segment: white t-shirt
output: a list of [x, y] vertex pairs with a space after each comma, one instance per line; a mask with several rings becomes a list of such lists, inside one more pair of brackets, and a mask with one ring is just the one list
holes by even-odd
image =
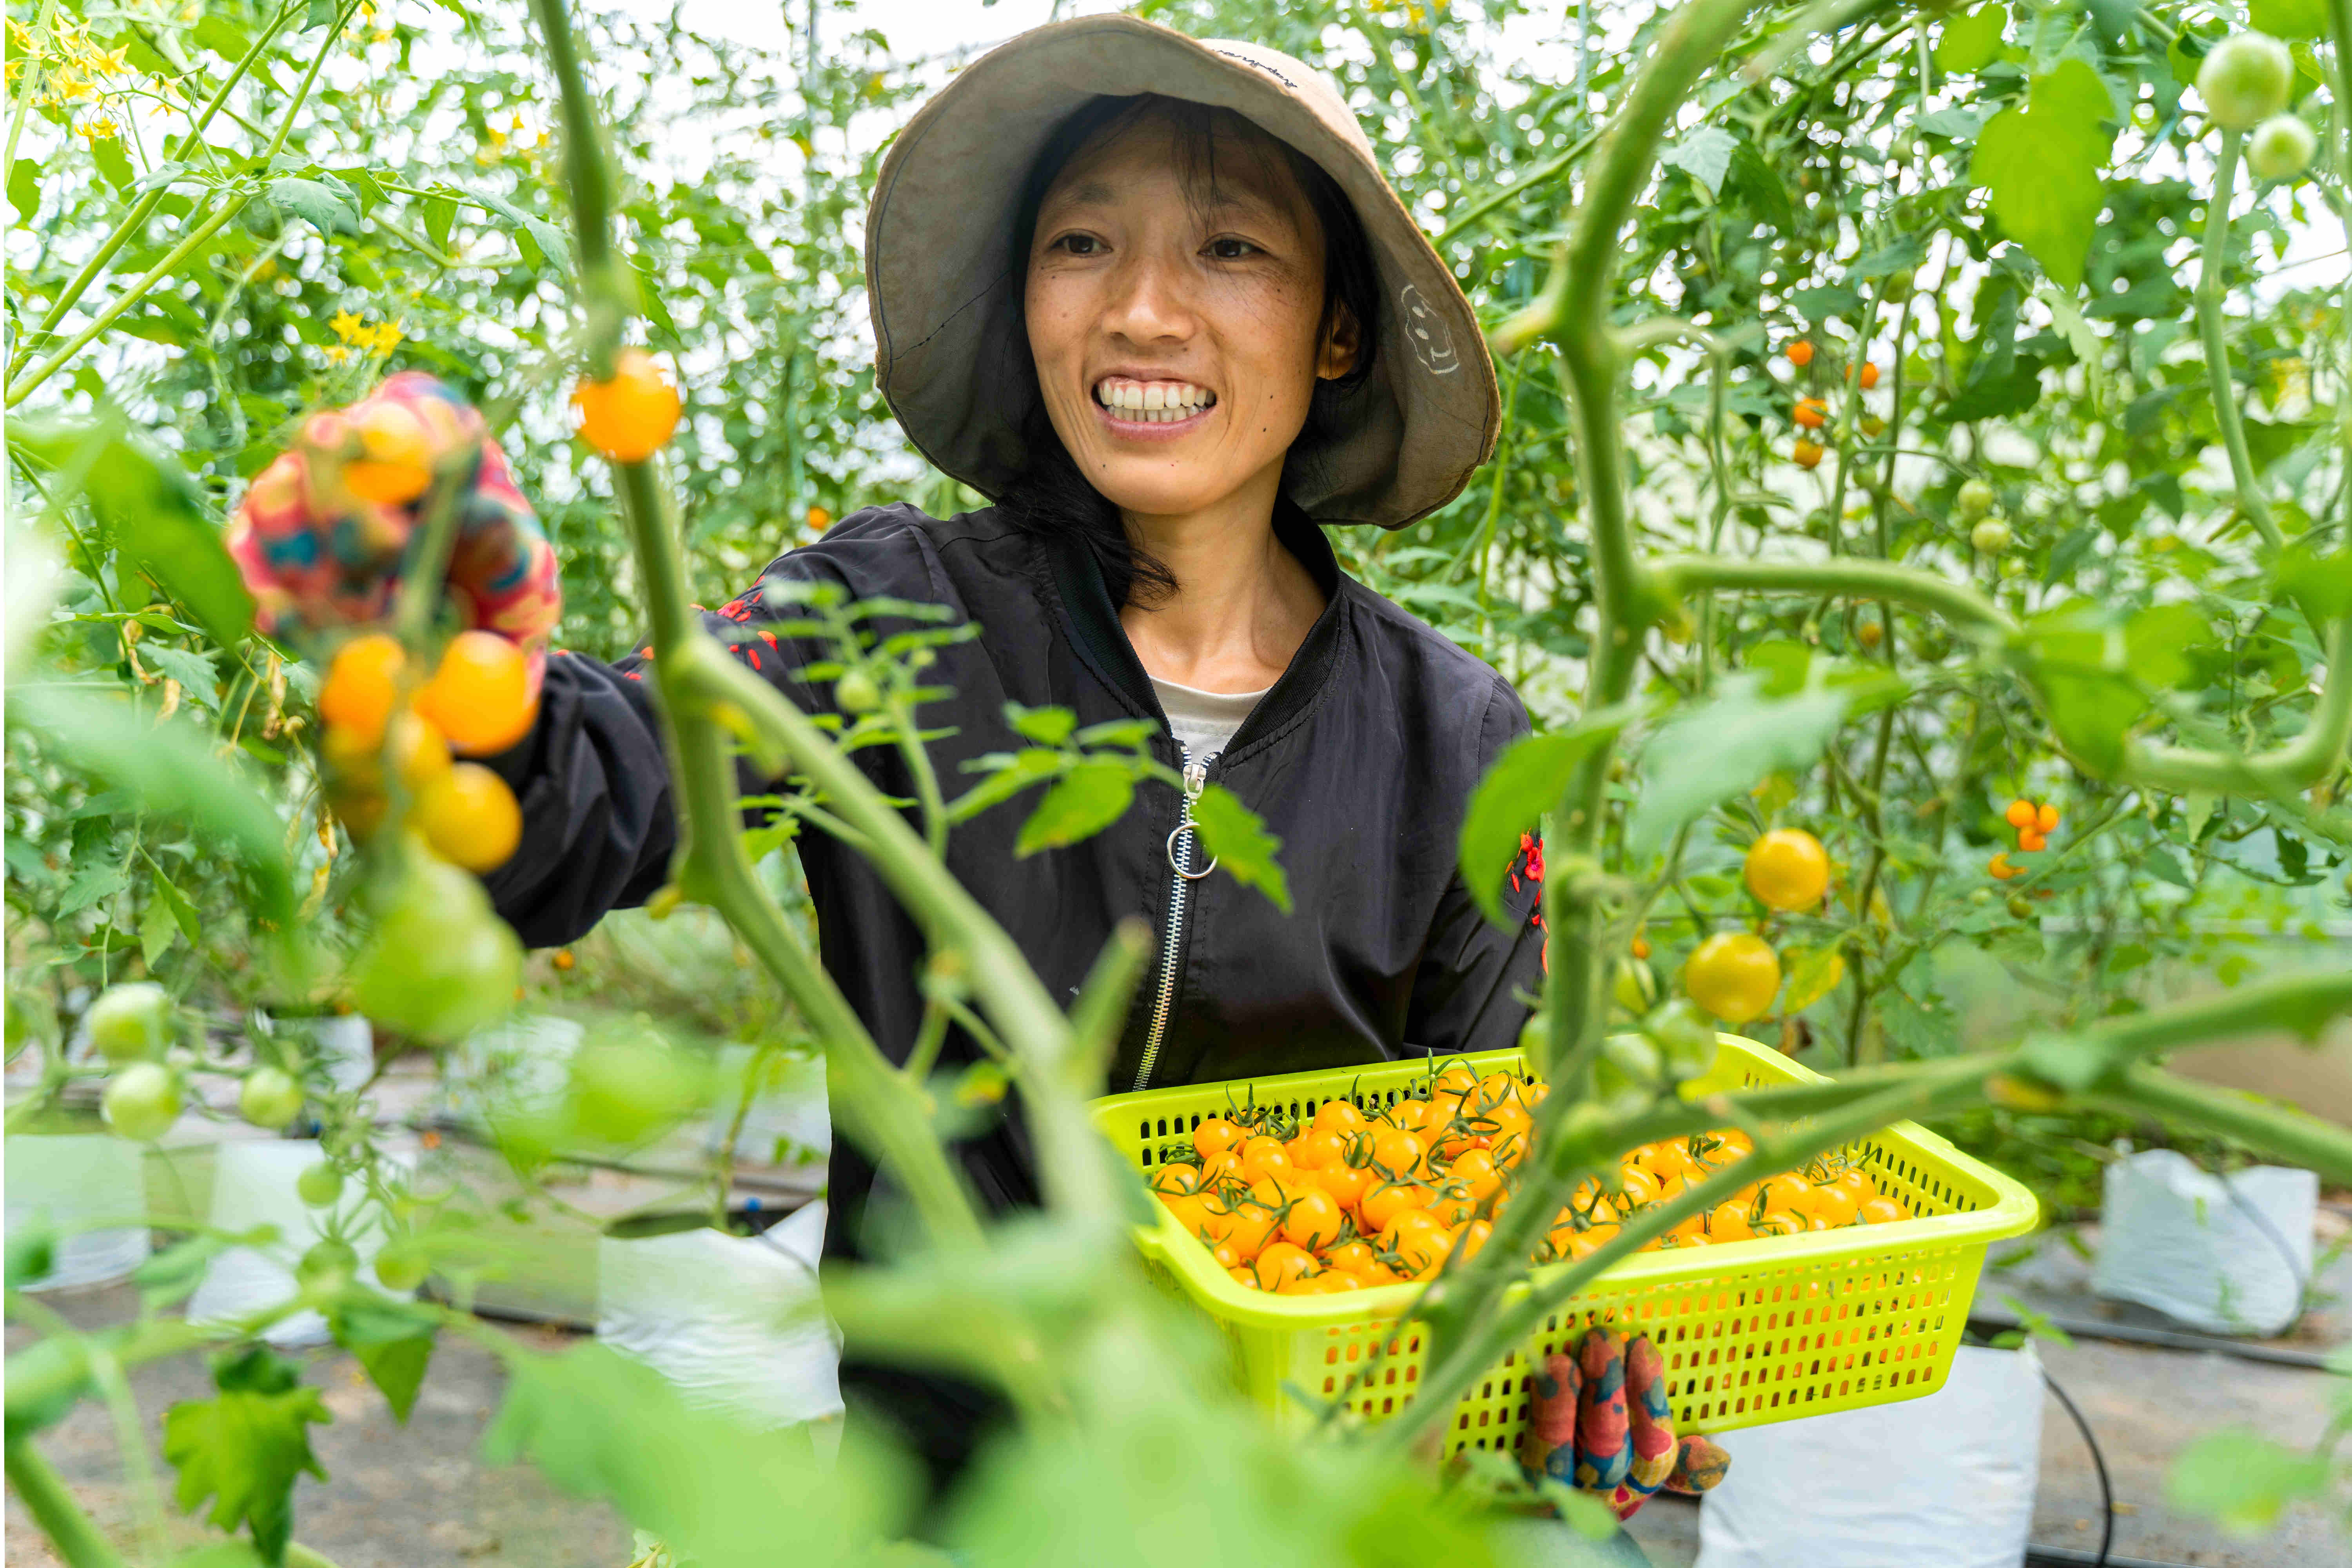
[[1174, 737], [1182, 744], [1190, 760], [1202, 763], [1222, 752], [1258, 702], [1272, 688], [1247, 693], [1213, 693], [1155, 678], [1151, 680]]

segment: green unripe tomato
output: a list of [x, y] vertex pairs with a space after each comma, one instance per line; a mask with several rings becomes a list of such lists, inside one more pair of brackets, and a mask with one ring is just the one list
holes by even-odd
[[1654, 1094], [1661, 1078], [1662, 1063], [1658, 1048], [1642, 1035], [1623, 1034], [1605, 1037], [1595, 1068], [1595, 1085], [1604, 1101], [1627, 1093]]
[[494, 912], [479, 880], [472, 874], [419, 850], [410, 856], [382, 905], [375, 930], [353, 969], [353, 1001], [367, 1016], [429, 1044], [446, 1044], [506, 1016], [521, 981], [523, 953], [513, 931]]
[[1996, 498], [1992, 487], [1982, 479], [1971, 479], [1960, 484], [1956, 495], [1955, 509], [1961, 521], [1971, 522], [1985, 516], [1991, 510]]
[[331, 1206], [341, 1195], [344, 1180], [341, 1173], [331, 1163], [321, 1162], [307, 1168], [298, 1175], [296, 1185], [297, 1194], [306, 1205], [316, 1208]]
[[270, 1130], [282, 1129], [296, 1119], [304, 1105], [305, 1095], [299, 1082], [288, 1073], [274, 1066], [262, 1066], [248, 1072], [240, 1088], [238, 1104], [240, 1113], [249, 1123]]
[[2006, 901], [2007, 910], [2013, 917], [2021, 921], [2032, 918], [2034, 912], [2032, 905], [2023, 894], [2011, 894]]
[[179, 1116], [183, 1102], [180, 1082], [169, 1068], [152, 1061], [137, 1061], [117, 1071], [101, 1096], [101, 1117], [117, 1134], [136, 1142], [152, 1142], [169, 1130]]
[[2261, 122], [2249, 139], [2246, 153], [2248, 165], [2261, 179], [2282, 182], [2301, 175], [2310, 163], [2316, 150], [2316, 137], [2311, 127], [2294, 113], [2281, 113]]
[[[1898, 270], [1889, 276], [1886, 281], [1885, 300], [1890, 302], [1900, 303], [1909, 300], [1916, 287], [1916, 269], [1906, 268]], [[1908, 153], [1904, 155], [1907, 161]]]
[[301, 1258], [295, 1270], [299, 1282], [308, 1289], [334, 1289], [348, 1282], [357, 1270], [358, 1259], [355, 1251], [345, 1242], [330, 1238], [315, 1243]]
[[422, 1284], [429, 1271], [428, 1260], [422, 1247], [413, 1241], [404, 1240], [387, 1245], [378, 1255], [373, 1266], [377, 1279], [385, 1289], [396, 1292], [413, 1291]]
[[1519, 1038], [1519, 1050], [1533, 1061], [1542, 1062], [1549, 1051], [1549, 1022], [1546, 1015], [1540, 1012], [1532, 1013], [1522, 1029]]
[[1989, 518], [1975, 523], [1969, 536], [1972, 548], [1980, 554], [1998, 554], [2007, 550], [2012, 540], [2011, 529], [2007, 522], [1997, 518]]
[[1968, 896], [1971, 902], [1981, 905], [1990, 903], [1993, 898], [1990, 889], [1977, 888], [1970, 890]]
[[1643, 1033], [1656, 1046], [1671, 1074], [1678, 1079], [1699, 1076], [1713, 1067], [1718, 1049], [1717, 1032], [1712, 1019], [1689, 998], [1676, 998], [1654, 1010], [1643, 1021]]
[[838, 707], [846, 713], [860, 714], [871, 711], [881, 704], [882, 693], [874, 677], [866, 670], [853, 668], [839, 678], [835, 688], [835, 699]]
[[1640, 1017], [1656, 1004], [1659, 989], [1654, 974], [1648, 964], [1642, 960], [1628, 958], [1616, 963], [1612, 985], [1612, 994], [1618, 1005], [1632, 1016]]
[[151, 982], [135, 982], [110, 986], [89, 1008], [87, 1020], [92, 1045], [110, 1062], [121, 1063], [145, 1060], [161, 1055], [173, 1039], [173, 1008], [168, 995], [161, 986]]
[[2207, 55], [2199, 70], [2196, 84], [2213, 121], [2224, 130], [2247, 132], [2287, 109], [2294, 68], [2287, 46], [2269, 35], [2249, 31], [2226, 37]]

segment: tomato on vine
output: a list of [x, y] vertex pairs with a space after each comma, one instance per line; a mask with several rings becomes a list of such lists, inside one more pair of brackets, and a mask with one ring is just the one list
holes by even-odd
[[478, 874], [494, 870], [511, 858], [521, 837], [521, 819], [519, 805], [505, 781], [491, 770], [476, 763], [457, 763], [419, 793], [414, 809], [415, 825], [439, 856]]
[[1787, 358], [1792, 365], [1801, 368], [1810, 365], [1814, 356], [1814, 346], [1809, 340], [1798, 339], [1788, 344], [1784, 352]]
[[111, 1063], [129, 1063], [160, 1056], [172, 1042], [174, 1034], [173, 1007], [168, 994], [160, 984], [145, 981], [119, 984], [109, 988], [91, 1005], [85, 1018], [91, 1045]]
[[2247, 132], [2287, 110], [2295, 70], [2288, 47], [2278, 39], [2260, 32], [2246, 31], [2225, 37], [2206, 55], [2196, 76], [2196, 85], [2215, 124], [2226, 131]]
[[448, 644], [433, 676], [417, 696], [416, 710], [435, 724], [460, 755], [494, 754], [510, 748], [529, 733], [537, 713], [526, 657], [513, 640], [478, 628], [459, 633]]
[[330, 728], [349, 732], [355, 745], [371, 748], [379, 744], [398, 699], [398, 681], [406, 656], [397, 639], [384, 633], [367, 633], [346, 643], [333, 657], [317, 701], [320, 717]]
[[142, 1143], [162, 1137], [176, 1122], [183, 1107], [183, 1093], [177, 1074], [163, 1063], [142, 1060], [121, 1068], [110, 1079], [100, 1100], [101, 1119], [119, 1135]]
[[1825, 447], [1813, 440], [1801, 437], [1794, 443], [1791, 449], [1791, 459], [1803, 468], [1810, 469], [1817, 468], [1825, 455]]
[[600, 382], [583, 378], [573, 392], [572, 404], [579, 416], [580, 435], [592, 447], [609, 459], [625, 463], [643, 462], [667, 443], [681, 417], [682, 405], [678, 393], [656, 361], [641, 349], [625, 348], [614, 353], [613, 378]]
[[1827, 891], [1830, 870], [1827, 854], [1815, 836], [1801, 829], [1783, 828], [1769, 830], [1756, 840], [1745, 858], [1743, 871], [1747, 887], [1760, 901], [1776, 910], [1792, 910], [1816, 907]]
[[1860, 387], [1866, 390], [1875, 388], [1880, 378], [1880, 373], [1875, 363], [1864, 360], [1859, 367], [1858, 379]]
[[354, 494], [382, 504], [406, 504], [423, 495], [432, 482], [430, 434], [414, 411], [399, 402], [387, 398], [369, 400], [348, 422], [360, 454], [341, 465], [341, 480]]
[[238, 1102], [240, 1114], [251, 1124], [271, 1130], [282, 1129], [293, 1121], [302, 1110], [305, 1098], [301, 1086], [292, 1076], [277, 1067], [265, 1065], [250, 1070], [240, 1085]]
[[1827, 405], [1822, 399], [1810, 397], [1798, 400], [1791, 416], [1797, 425], [1807, 429], [1819, 429], [1826, 424], [1828, 417]]
[[1743, 1024], [1767, 1013], [1780, 987], [1781, 969], [1777, 953], [1763, 940], [1747, 931], [1717, 932], [1700, 943], [1685, 963], [1683, 978], [1686, 993], [1700, 1007], [1730, 1024]]

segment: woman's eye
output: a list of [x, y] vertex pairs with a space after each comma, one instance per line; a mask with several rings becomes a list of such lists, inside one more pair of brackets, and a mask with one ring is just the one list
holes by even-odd
[[1255, 253], [1258, 247], [1244, 240], [1229, 237], [1211, 240], [1206, 249], [1213, 258], [1222, 260], [1239, 260]]
[[1100, 254], [1101, 242], [1097, 237], [1082, 234], [1065, 235], [1055, 241], [1054, 247], [1072, 255], [1085, 257]]

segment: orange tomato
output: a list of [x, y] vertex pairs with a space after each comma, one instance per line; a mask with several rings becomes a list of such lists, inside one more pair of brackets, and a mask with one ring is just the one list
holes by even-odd
[[1198, 1195], [1163, 1192], [1160, 1195], [1161, 1202], [1174, 1216], [1188, 1235], [1200, 1236], [1206, 1221], [1210, 1206], [1208, 1200]]
[[660, 365], [640, 348], [624, 348], [614, 355], [612, 379], [600, 382], [581, 378], [572, 401], [580, 416], [579, 433], [591, 447], [607, 458], [619, 462], [642, 462], [668, 441], [682, 415], [682, 400]]
[[1753, 1226], [1756, 1236], [1787, 1236], [1803, 1233], [1811, 1227], [1805, 1217], [1784, 1209], [1766, 1212]]
[[1465, 1063], [1456, 1061], [1438, 1072], [1433, 1081], [1433, 1091], [1441, 1090], [1458, 1096], [1467, 1095], [1477, 1088], [1479, 1082], [1478, 1074]]
[[1373, 1246], [1368, 1241], [1359, 1237], [1331, 1247], [1322, 1256], [1328, 1267], [1358, 1269], [1364, 1264], [1374, 1260], [1377, 1256]]
[[491, 754], [508, 750], [529, 733], [537, 716], [537, 700], [530, 688], [528, 661], [520, 647], [510, 639], [483, 629], [460, 632], [446, 647], [435, 673], [417, 695], [416, 707], [447, 739], [452, 748], [462, 755]]
[[383, 633], [369, 633], [347, 642], [333, 658], [317, 701], [320, 717], [329, 727], [350, 731], [358, 749], [373, 750], [379, 746], [397, 698], [397, 680], [405, 657], [398, 640]]
[[1323, 1102], [1318, 1109], [1313, 1124], [1319, 1131], [1338, 1132], [1344, 1136], [1361, 1131], [1365, 1125], [1365, 1119], [1360, 1110], [1350, 1101], [1343, 1100], [1330, 1100]]
[[2053, 805], [2044, 803], [2037, 807], [2035, 826], [2044, 835], [2056, 830], [2062, 819], [2060, 810]]
[[1265, 1247], [1256, 1256], [1250, 1267], [1262, 1289], [1277, 1289], [1286, 1283], [1315, 1272], [1314, 1260], [1306, 1250], [1289, 1241], [1275, 1241]]
[[1285, 1145], [1278, 1141], [1268, 1137], [1252, 1137], [1244, 1142], [1239, 1152], [1238, 1175], [1244, 1181], [1254, 1183], [1277, 1172], [1286, 1178], [1295, 1168]]
[[1877, 384], [1880, 374], [1878, 368], [1874, 363], [1864, 361], [1859, 368], [1858, 378], [1860, 386], [1864, 389], [1874, 388]]
[[1784, 351], [1786, 357], [1792, 365], [1801, 368], [1810, 364], [1814, 357], [1814, 345], [1809, 341], [1801, 339], [1789, 342]]
[[1571, 1260], [1586, 1258], [1614, 1238], [1620, 1230], [1618, 1226], [1612, 1224], [1593, 1226], [1577, 1233], [1570, 1240], [1568, 1252]]
[[1906, 1207], [1895, 1199], [1884, 1196], [1874, 1196], [1860, 1204], [1856, 1216], [1861, 1223], [1868, 1225], [1899, 1222], [1912, 1217]]
[[1238, 1178], [1239, 1163], [1237, 1156], [1229, 1149], [1207, 1156], [1201, 1166], [1202, 1189], [1210, 1188], [1223, 1182]]
[[1362, 1275], [1352, 1269], [1341, 1268], [1330, 1268], [1316, 1278], [1324, 1282], [1325, 1293], [1335, 1293], [1366, 1289], [1369, 1282]]
[[1853, 1223], [1859, 1210], [1859, 1202], [1850, 1189], [1834, 1182], [1815, 1186], [1812, 1195], [1812, 1213], [1832, 1226], [1841, 1226]]
[[1392, 1125], [1409, 1131], [1417, 1131], [1429, 1124], [1435, 1112], [1430, 1100], [1408, 1099], [1399, 1101], [1385, 1111], [1386, 1120]]
[[1737, 1202], [1725, 1202], [1709, 1213], [1706, 1228], [1714, 1240], [1726, 1243], [1748, 1239], [1754, 1234], [1748, 1223], [1748, 1211], [1747, 1205]]
[[1410, 1131], [1395, 1128], [1375, 1130], [1371, 1139], [1370, 1164], [1374, 1170], [1392, 1178], [1404, 1177], [1415, 1173], [1423, 1163], [1426, 1150]]
[[1454, 1239], [1454, 1247], [1465, 1258], [1475, 1257], [1491, 1236], [1493, 1224], [1485, 1220], [1475, 1220], [1460, 1227]]
[[1235, 1267], [1229, 1271], [1231, 1276], [1238, 1284], [1254, 1290], [1259, 1289], [1255, 1277], [1247, 1267]]
[[497, 868], [512, 857], [521, 836], [522, 825], [519, 804], [502, 776], [477, 763], [461, 762], [420, 789], [413, 810], [413, 820], [433, 849], [446, 860], [479, 875]]
[[[1226, 1235], [1216, 1239], [1229, 1241], [1244, 1259], [1253, 1259], [1263, 1252], [1272, 1238], [1277, 1224], [1275, 1210], [1253, 1199], [1245, 1199], [1232, 1207], [1232, 1226]], [[1213, 1208], [1209, 1218], [1213, 1224], [1216, 1215]]]
[[1819, 398], [1802, 398], [1794, 406], [1793, 416], [1796, 425], [1808, 429], [1818, 429], [1826, 423], [1827, 410], [1825, 403]]
[[1645, 1167], [1639, 1165], [1621, 1166], [1619, 1185], [1626, 1201], [1622, 1206], [1628, 1209], [1655, 1202], [1660, 1195], [1660, 1185], [1656, 1177]]
[[1327, 1191], [1310, 1190], [1294, 1196], [1280, 1221], [1280, 1233], [1284, 1240], [1312, 1252], [1334, 1244], [1341, 1235], [1344, 1222], [1340, 1205]]
[[1685, 1174], [1692, 1169], [1692, 1162], [1685, 1147], [1680, 1142], [1667, 1141], [1647, 1146], [1636, 1152], [1635, 1159], [1659, 1178], [1663, 1192], [1665, 1180]]
[[1471, 1221], [1478, 1212], [1478, 1205], [1461, 1186], [1450, 1183], [1440, 1188], [1438, 1196], [1426, 1209], [1449, 1228], [1464, 1225]]
[[1242, 1258], [1230, 1243], [1219, 1243], [1211, 1247], [1213, 1259], [1222, 1268], [1230, 1271], [1241, 1266]]
[[1233, 1122], [1223, 1118], [1212, 1117], [1203, 1120], [1192, 1131], [1193, 1147], [1205, 1162], [1213, 1155], [1238, 1148], [1245, 1135], [1244, 1130]]
[[1448, 1182], [1465, 1185], [1474, 1198], [1482, 1199], [1500, 1186], [1500, 1177], [1493, 1153], [1486, 1150], [1475, 1148], [1464, 1152], [1454, 1159], [1446, 1173]]
[[1346, 1150], [1345, 1136], [1338, 1131], [1318, 1130], [1302, 1132], [1286, 1145], [1291, 1163], [1301, 1169], [1318, 1169], [1344, 1162]]
[[1424, 1210], [1435, 1195], [1429, 1187], [1414, 1182], [1390, 1182], [1375, 1186], [1360, 1202], [1358, 1212], [1362, 1225], [1368, 1232], [1383, 1234], [1397, 1216], [1405, 1213]]
[[1201, 1187], [1201, 1167], [1189, 1163], [1172, 1163], [1157, 1167], [1150, 1179], [1150, 1185], [1155, 1192], [1181, 1194], [1197, 1193]]
[[1353, 1210], [1359, 1206], [1377, 1178], [1372, 1171], [1366, 1167], [1339, 1164], [1323, 1168], [1311, 1173], [1318, 1186], [1331, 1196], [1343, 1209]]

